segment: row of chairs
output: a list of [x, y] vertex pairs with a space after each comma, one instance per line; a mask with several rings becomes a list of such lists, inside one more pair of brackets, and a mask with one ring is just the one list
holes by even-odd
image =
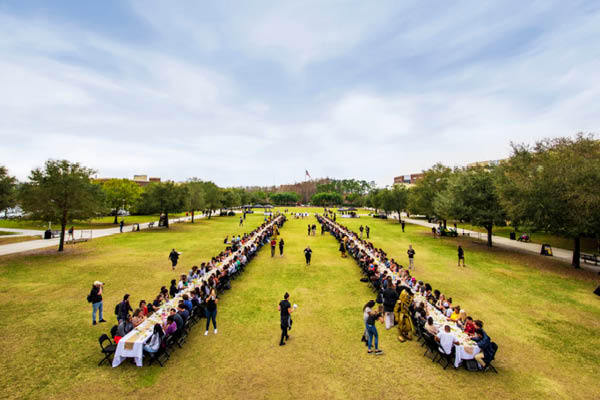
[[[163, 338], [163, 342], [156, 353], [143, 352], [149, 358], [149, 365], [157, 361], [161, 367], [169, 360], [174, 351], [177, 347], [181, 348], [185, 344], [191, 327], [195, 326], [205, 315], [203, 306], [196, 306], [192, 311], [189, 318], [181, 329], [176, 331], [174, 334]], [[114, 325], [111, 329], [112, 340], [107, 334], [102, 334], [99, 338], [99, 343], [101, 348], [101, 352], [104, 357], [98, 364], [100, 366], [106, 361], [112, 365], [112, 359], [116, 351], [117, 345], [114, 340], [118, 326]], [[235, 279], [244, 271], [245, 267], [254, 257], [267, 241], [257, 241], [257, 251], [247, 255], [248, 260], [246, 264], [241, 266], [235, 273], [226, 277], [226, 279], [222, 279], [217, 287], [217, 292], [220, 293], [231, 288], [230, 281]]]

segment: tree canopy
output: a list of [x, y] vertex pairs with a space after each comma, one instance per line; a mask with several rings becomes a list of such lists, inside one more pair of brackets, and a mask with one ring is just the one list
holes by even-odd
[[128, 179], [111, 179], [101, 183], [101, 185], [104, 195], [106, 203], [114, 214], [114, 224], [118, 224], [117, 217], [118, 211], [121, 209], [127, 211], [133, 208], [141, 196], [142, 190], [138, 184]]
[[96, 172], [77, 163], [73, 163], [66, 160], [48, 160], [43, 168], [38, 168], [31, 171], [29, 181], [22, 185], [19, 194], [19, 201], [21, 206], [26, 213], [30, 213], [32, 218], [47, 221], [60, 223], [61, 231], [58, 251], [63, 251], [66, 225], [75, 220], [84, 220], [93, 217], [102, 209], [104, 198], [100, 187], [92, 182], [90, 177]]
[[0, 165], [0, 211], [5, 210], [11, 207], [14, 207], [16, 203], [16, 178], [8, 174], [8, 170], [3, 166]]

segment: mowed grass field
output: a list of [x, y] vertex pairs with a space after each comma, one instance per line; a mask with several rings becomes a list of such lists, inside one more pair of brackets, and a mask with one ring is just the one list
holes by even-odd
[[[33, 220], [24, 218], [20, 219], [4, 219], [0, 218], [0, 228], [26, 229], [43, 230], [48, 229], [48, 223], [43, 221]], [[76, 221], [68, 226], [73, 226], [77, 229], [96, 229], [117, 227], [119, 226], [114, 224], [114, 216], [105, 216], [83, 221]], [[132, 215], [128, 216], [118, 217], [118, 221], [124, 220], [125, 225], [130, 225], [136, 223], [142, 223], [154, 221], [158, 221], [160, 215]], [[185, 215], [185, 213], [177, 213], [173, 214], [169, 214], [169, 218], [177, 218]], [[58, 224], [52, 224], [52, 230], [60, 230], [60, 225]]]
[[[381, 356], [368, 355], [360, 339], [363, 330], [362, 305], [375, 296], [360, 279], [359, 269], [352, 258], [340, 259], [337, 242], [329, 235], [308, 237], [305, 228], [316, 219], [290, 219], [280, 233], [286, 243], [284, 257], [271, 258], [266, 247], [247, 267], [245, 273], [232, 283], [233, 288], [222, 295], [217, 316], [219, 335], [204, 336], [203, 321], [193, 329], [184, 348], [177, 350], [165, 367], [154, 366], [139, 368], [126, 362], [115, 369], [108, 366], [96, 367], [101, 358], [97, 338], [114, 323], [113, 309], [124, 293], [130, 293], [133, 305], [142, 298], [149, 300], [178, 273], [172, 273], [167, 257], [171, 247], [182, 252], [178, 271], [184, 271], [221, 251], [225, 235], [251, 230], [262, 221], [262, 214], [249, 215], [245, 227], [238, 227], [239, 217], [223, 217], [176, 225], [169, 229], [126, 234], [94, 240], [60, 255], [52, 251], [0, 257], [0, 329], [5, 345], [5, 356], [0, 359], [0, 392], [7, 398], [241, 398], [245, 399], [310, 398], [422, 399], [431, 398], [573, 398], [590, 399], [599, 398], [600, 299], [592, 293], [598, 277], [584, 271], [573, 271], [567, 265], [533, 255], [515, 254], [464, 241], [467, 269], [456, 269], [456, 239], [433, 240], [425, 228], [409, 225], [403, 234], [399, 224], [365, 217], [355, 220], [337, 219], [354, 228], [366, 223], [371, 227], [372, 241], [401, 263], [405, 262], [408, 243], [416, 248], [416, 276], [442, 290], [475, 317], [482, 319], [490, 336], [500, 347], [495, 364], [500, 374], [483, 374], [442, 368], [421, 355], [424, 351], [416, 342], [398, 343], [395, 329], [387, 331], [379, 324]], [[288, 345], [279, 348], [279, 317], [276, 308], [285, 290], [291, 293], [291, 301], [299, 305]], [[91, 307], [85, 299], [93, 280], [105, 281], [104, 308], [107, 324], [91, 325]], [[313, 266], [306, 268], [302, 251], [307, 244], [313, 249]]]

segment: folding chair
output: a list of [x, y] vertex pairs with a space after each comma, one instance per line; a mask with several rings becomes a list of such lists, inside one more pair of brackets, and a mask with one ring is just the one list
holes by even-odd
[[158, 351], [154, 353], [151, 353], [145, 352], [149, 357], [149, 365], [152, 365], [153, 361], [157, 361], [161, 367], [163, 367], [165, 363], [169, 360], [170, 356], [166, 349], [167, 343], [167, 339], [163, 337], [162, 342], [160, 346]]
[[[437, 352], [439, 356], [438, 360], [437, 360], [440, 365], [444, 365], [443, 366], [444, 371], [449, 365], [453, 364], [453, 359], [455, 354], [452, 350], [450, 354], [445, 353], [443, 349], [442, 348], [438, 346], [437, 348]], [[442, 363], [445, 361], [445, 364]]]
[[[113, 356], [116, 350], [116, 346], [108, 336], [107, 334], [102, 334], [99, 338], [99, 342], [101, 349], [101, 351], [104, 356], [104, 358], [99, 362], [98, 366], [102, 365], [103, 361], [108, 361], [109, 365], [111, 364], [111, 356]], [[108, 344], [104, 343], [108, 342]]]
[[438, 345], [433, 336], [427, 332], [426, 334], [424, 331], [424, 339], [426, 347], [426, 352], [422, 355], [427, 356], [429, 353], [432, 357], [432, 362], [436, 361], [438, 354]]

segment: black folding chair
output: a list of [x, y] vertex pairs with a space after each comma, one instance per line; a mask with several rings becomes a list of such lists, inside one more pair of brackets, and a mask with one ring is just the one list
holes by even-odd
[[114, 356], [116, 349], [116, 344], [114, 344], [107, 334], [102, 334], [99, 338], [99, 342], [101, 349], [101, 351], [104, 356], [104, 358], [99, 362], [98, 366], [102, 365], [103, 361], [108, 361], [109, 365], [111, 364], [111, 356]]
[[[437, 352], [439, 356], [438, 360], [437, 360], [440, 365], [442, 365], [444, 370], [450, 365], [453, 364], [455, 353], [453, 350], [450, 354], [445, 353], [445, 352], [442, 348], [438, 346], [437, 348]], [[454, 346], [452, 349], [454, 350]], [[445, 365], [444, 363], [445, 360]]]
[[428, 353], [432, 358], [432, 362], [436, 361], [436, 360], [438, 356], [438, 345], [434, 337], [430, 333], [426, 332], [423, 333], [426, 350], [423, 356], [428, 356]]
[[154, 361], [158, 362], [161, 367], [163, 367], [165, 363], [169, 360], [170, 356], [166, 349], [167, 345], [167, 339], [163, 336], [162, 342], [160, 346], [158, 351], [154, 353], [145, 352], [149, 357], [149, 365], [151, 365]]
[[175, 335], [176, 334], [172, 334], [167, 337], [166, 341], [165, 350], [169, 356], [172, 355], [176, 347], [176, 343], [177, 339]]

